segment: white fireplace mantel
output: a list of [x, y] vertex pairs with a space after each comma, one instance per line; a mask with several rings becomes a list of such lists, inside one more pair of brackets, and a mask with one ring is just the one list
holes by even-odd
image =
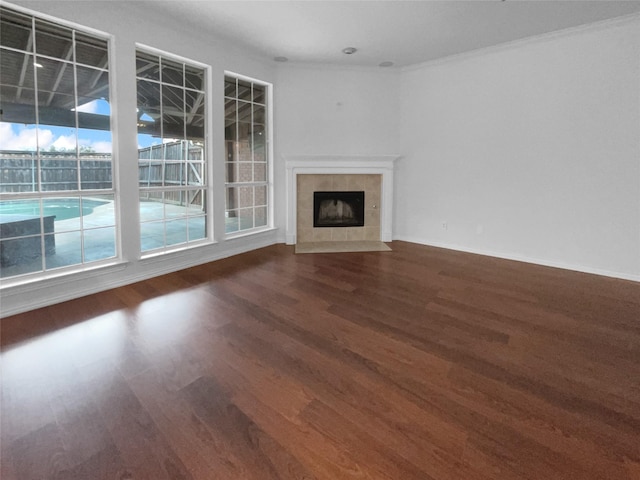
[[286, 155], [284, 157], [286, 168], [286, 207], [287, 211], [286, 224], [286, 243], [290, 245], [296, 244], [297, 222], [297, 175], [312, 174], [378, 174], [382, 176], [381, 191], [380, 219], [381, 223], [381, 241], [386, 242], [392, 241], [393, 186], [394, 162], [401, 157], [396, 155]]

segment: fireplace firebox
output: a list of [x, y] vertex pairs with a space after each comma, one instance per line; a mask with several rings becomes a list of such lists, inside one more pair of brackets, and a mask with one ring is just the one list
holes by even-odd
[[364, 226], [364, 191], [316, 191], [314, 194], [314, 227], [360, 227]]

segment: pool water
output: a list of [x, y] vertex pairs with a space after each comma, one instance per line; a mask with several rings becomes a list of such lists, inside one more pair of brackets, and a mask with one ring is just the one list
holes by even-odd
[[[91, 214], [96, 207], [106, 204], [106, 201], [91, 199], [82, 199], [82, 209], [80, 209], [80, 200], [71, 198], [63, 198], [61, 199], [45, 199], [42, 201], [43, 205], [43, 216], [55, 216], [56, 221], [64, 220], [74, 218]], [[40, 216], [40, 206], [38, 200], [24, 200], [16, 201], [0, 202], [0, 215], [7, 214], [12, 214], [34, 216]]]

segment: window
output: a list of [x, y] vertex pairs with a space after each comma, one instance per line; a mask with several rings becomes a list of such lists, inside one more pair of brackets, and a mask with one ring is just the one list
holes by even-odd
[[225, 232], [230, 234], [268, 226], [270, 220], [268, 214], [269, 208], [269, 162], [267, 113], [269, 86], [260, 82], [229, 74], [225, 78], [225, 117], [226, 189]]
[[138, 147], [141, 235], [141, 250], [148, 253], [158, 252], [207, 240], [207, 208], [206, 195], [207, 183], [206, 146], [205, 142], [206, 120], [205, 68], [193, 63], [139, 49], [137, 53], [137, 81]]
[[0, 7], [0, 109], [0, 276], [4, 278], [37, 273], [111, 259], [117, 255], [115, 203], [110, 113], [109, 51], [107, 39], [77, 29], [5, 7]]

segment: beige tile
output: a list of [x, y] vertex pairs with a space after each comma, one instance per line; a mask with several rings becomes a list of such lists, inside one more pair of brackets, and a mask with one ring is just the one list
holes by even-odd
[[329, 228], [313, 228], [313, 240], [314, 242], [321, 241], [330, 241], [331, 239], [331, 229]]
[[382, 176], [380, 175], [367, 175], [366, 183], [367, 185], [367, 189], [374, 190], [379, 190], [381, 187]]
[[333, 187], [333, 179], [334, 175], [314, 175], [313, 191], [333, 191], [332, 185]]
[[300, 212], [299, 210], [297, 217], [297, 226], [300, 228], [313, 228], [313, 215], [311, 211], [305, 212]]
[[345, 228], [347, 231], [347, 240], [351, 241], [356, 240], [360, 241], [364, 240], [365, 232], [365, 227], [348, 227], [350, 228]]
[[334, 177], [333, 175], [332, 190], [335, 191], [347, 191], [348, 189], [348, 179], [346, 175], [335, 175]]
[[365, 226], [380, 226], [380, 209], [367, 208], [365, 211]]
[[352, 191], [365, 191], [365, 183], [364, 175], [346, 175], [347, 183], [347, 190]]
[[299, 242], [311, 242], [313, 239], [313, 228], [302, 228], [298, 227], [298, 229], [296, 241]]
[[379, 226], [375, 226], [377, 227], [364, 227], [365, 232], [364, 239], [364, 240], [371, 241], [379, 241], [380, 239], [380, 230]]
[[332, 228], [330, 229], [332, 234], [331, 239], [333, 241], [346, 241], [347, 239], [347, 228], [343, 227], [341, 228]]
[[298, 198], [297, 206], [297, 210], [305, 210], [309, 211], [312, 210], [313, 206], [313, 199], [308, 196], [303, 197], [305, 198]]

